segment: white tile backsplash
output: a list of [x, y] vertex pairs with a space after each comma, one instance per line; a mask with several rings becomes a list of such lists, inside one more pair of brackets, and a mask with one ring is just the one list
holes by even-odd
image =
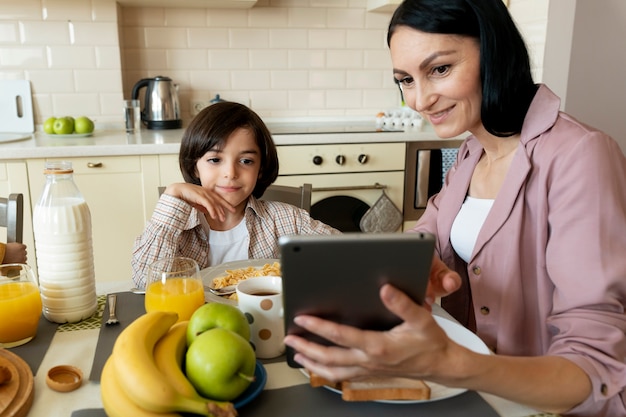
[[[122, 7], [113, 0], [0, 0], [0, 79], [29, 79], [33, 88], [36, 123], [41, 124], [50, 115], [85, 114], [102, 123], [121, 123], [120, 100], [130, 97], [131, 88], [139, 79], [159, 75], [169, 75], [179, 86], [183, 121], [190, 121], [191, 100], [207, 101], [219, 93], [222, 98], [250, 105], [262, 115], [270, 117], [311, 116], [373, 115], [379, 111], [399, 105], [399, 94], [392, 79], [390, 58], [386, 42], [386, 31], [391, 13], [366, 12], [367, 0], [261, 0], [251, 9], [212, 9], [145, 7]], [[541, 76], [547, 20], [547, 3], [543, 0], [510, 0], [510, 8], [528, 43], [536, 76]]]

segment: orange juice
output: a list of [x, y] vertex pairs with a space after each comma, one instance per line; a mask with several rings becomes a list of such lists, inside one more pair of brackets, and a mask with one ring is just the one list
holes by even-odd
[[160, 281], [148, 284], [145, 295], [145, 308], [147, 312], [154, 311], [170, 311], [177, 312], [179, 316], [179, 321], [189, 320], [194, 311], [204, 304], [204, 287], [201, 280], [193, 278], [177, 277], [167, 279], [164, 283]]
[[38, 324], [42, 311], [42, 303], [38, 286], [31, 282], [9, 282], [0, 284], [0, 343], [5, 344], [9, 346], [13, 343], [27, 339], [29, 340], [36, 335]]

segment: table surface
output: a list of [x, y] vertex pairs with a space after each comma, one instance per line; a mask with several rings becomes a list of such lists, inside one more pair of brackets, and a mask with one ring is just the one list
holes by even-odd
[[[56, 332], [35, 377], [35, 396], [29, 417], [68, 416], [75, 410], [91, 408], [102, 408], [99, 383], [89, 381], [88, 377], [90, 373], [98, 339], [99, 329], [89, 329], [72, 331]], [[76, 366], [82, 370], [84, 377], [84, 383], [78, 390], [67, 393], [59, 393], [48, 388], [45, 381], [47, 370], [55, 366], [65, 364]], [[265, 364], [268, 376], [265, 389], [269, 390], [303, 384], [308, 384], [308, 379], [299, 370], [290, 368], [283, 362]], [[500, 415], [508, 417], [547, 416], [527, 407], [487, 394], [479, 393]], [[98, 294], [127, 291], [133, 286], [129, 280], [122, 282], [106, 282], [98, 285]], [[441, 310], [436, 313], [446, 316], [445, 311]]]

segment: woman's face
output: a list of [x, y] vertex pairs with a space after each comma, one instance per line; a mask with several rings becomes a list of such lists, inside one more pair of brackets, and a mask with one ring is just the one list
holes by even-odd
[[261, 161], [260, 151], [253, 133], [249, 128], [238, 128], [227, 138], [222, 149], [211, 149], [196, 162], [196, 170], [202, 186], [219, 194], [231, 204], [236, 207], [243, 205], [244, 206], [255, 187], [260, 173]]
[[474, 133], [484, 129], [480, 117], [482, 93], [480, 78], [480, 61], [479, 46], [473, 38], [451, 35], [426, 33], [404, 26], [400, 26], [395, 29], [390, 41], [391, 58], [393, 65], [394, 76], [401, 86], [406, 104], [418, 112], [432, 124], [438, 136], [444, 138], [454, 137], [467, 131]]

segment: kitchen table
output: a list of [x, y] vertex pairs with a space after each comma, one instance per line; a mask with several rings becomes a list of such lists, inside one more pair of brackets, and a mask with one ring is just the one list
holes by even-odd
[[[128, 291], [132, 284], [130, 280], [121, 282], [104, 282], [97, 285], [101, 308], [89, 325], [72, 326], [68, 325], [59, 326], [54, 333], [42, 359], [35, 376], [35, 396], [29, 417], [66, 416], [79, 415], [76, 410], [95, 409], [102, 408], [99, 382], [89, 380], [99, 338], [101, 318], [104, 307], [104, 294]], [[273, 397], [275, 403], [294, 401], [299, 406], [306, 407], [306, 402], [316, 405], [317, 411], [328, 412], [328, 407], [343, 406], [338, 395], [321, 388], [314, 389], [307, 386], [309, 379], [298, 370], [289, 368], [283, 360], [273, 361], [264, 364], [268, 376], [265, 390], [259, 398], [240, 410], [240, 416], [261, 415], [254, 412], [253, 408], [256, 400], [265, 409], [271, 406]], [[77, 390], [67, 393], [56, 392], [46, 386], [46, 371], [60, 364], [69, 364], [81, 369], [84, 376], [83, 385]], [[480, 393], [480, 398], [484, 399], [499, 415], [508, 417], [549, 416], [515, 403], [487, 394]], [[396, 407], [391, 409], [390, 414], [397, 415], [403, 405], [372, 404], [373, 407]], [[289, 389], [289, 395], [284, 398], [274, 398], [281, 393], [281, 389]], [[434, 313], [449, 317], [446, 312], [435, 306]], [[133, 295], [139, 303], [143, 303], [143, 296]], [[103, 414], [96, 411], [91, 413], [79, 414], [83, 416]], [[118, 312], [122, 312], [125, 304], [118, 303]], [[364, 404], [350, 403], [363, 408]], [[319, 409], [323, 404], [327, 410]], [[452, 401], [449, 399], [438, 402]]]

